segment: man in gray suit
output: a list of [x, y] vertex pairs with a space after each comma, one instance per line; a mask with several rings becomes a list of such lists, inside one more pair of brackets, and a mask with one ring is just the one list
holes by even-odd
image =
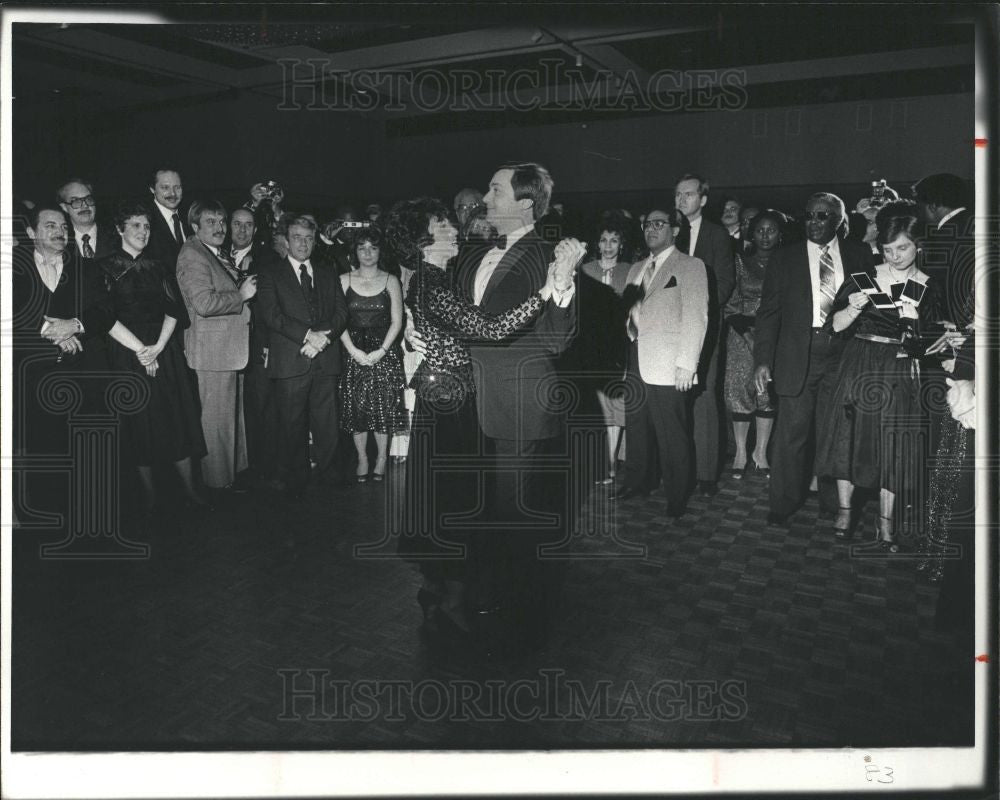
[[690, 414], [687, 394], [696, 383], [699, 361], [708, 325], [709, 289], [706, 269], [702, 260], [683, 254], [675, 245], [675, 238], [686, 228], [686, 219], [679, 211], [651, 210], [642, 225], [650, 257], [631, 266], [624, 300], [631, 303], [627, 325], [630, 344], [627, 379], [626, 427], [630, 434], [624, 485], [614, 497], [619, 501], [646, 494], [655, 486], [655, 465], [651, 443], [655, 440], [670, 517], [683, 515], [692, 477]]
[[231, 488], [238, 472], [247, 469], [247, 457], [243, 410], [242, 370], [246, 367], [249, 355], [250, 311], [247, 303], [256, 295], [256, 276], [251, 276], [241, 281], [228, 255], [221, 249], [226, 233], [226, 210], [217, 200], [193, 203], [188, 214], [188, 221], [196, 234], [181, 247], [177, 260], [177, 279], [191, 323], [185, 331], [185, 353], [188, 364], [196, 372], [202, 407], [202, 426], [208, 451], [201, 464], [203, 481], [207, 487], [215, 489]]

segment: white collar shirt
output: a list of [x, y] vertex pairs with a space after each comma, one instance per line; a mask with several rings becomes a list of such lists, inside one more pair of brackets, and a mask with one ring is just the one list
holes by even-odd
[[[823, 325], [821, 310], [822, 294], [820, 290], [820, 258], [822, 250], [825, 245], [819, 245], [811, 241], [807, 241], [807, 250], [809, 261], [810, 278], [813, 302], [812, 309], [812, 327], [817, 328]], [[844, 280], [844, 274], [838, 239], [834, 237], [828, 244], [830, 248], [830, 253], [833, 263], [835, 276], [834, 281], [834, 292], [838, 291]]]
[[534, 223], [524, 226], [506, 235], [506, 249], [495, 247], [488, 251], [477, 269], [474, 281], [474, 305], [481, 305], [486, 288], [496, 268], [504, 256], [514, 244], [534, 229]]

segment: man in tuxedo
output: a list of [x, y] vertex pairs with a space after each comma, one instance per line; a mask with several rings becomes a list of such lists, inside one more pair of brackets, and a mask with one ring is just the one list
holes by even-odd
[[[79, 410], [103, 412], [103, 388], [98, 382], [108, 369], [105, 349], [91, 346], [114, 324], [113, 315], [100, 303], [101, 289], [84, 281], [80, 259], [69, 247], [69, 226], [64, 212], [53, 205], [38, 205], [30, 210], [26, 230], [31, 246], [20, 245], [14, 250], [12, 284], [13, 323], [12, 327], [13, 383], [15, 394], [12, 430], [14, 454], [66, 453], [69, 445], [65, 414], [53, 407], [51, 394], [44, 391], [43, 382], [48, 375], [61, 372], [80, 386], [82, 400]], [[42, 486], [34, 495], [42, 502], [32, 501], [36, 507], [52, 507], [52, 482], [44, 479], [35, 483]]]
[[174, 270], [181, 247], [192, 235], [190, 224], [181, 212], [180, 207], [183, 196], [183, 187], [180, 174], [171, 167], [163, 167], [153, 171], [149, 184], [149, 190], [152, 196], [150, 207], [150, 238], [143, 255], [162, 262], [168, 270]]
[[843, 201], [834, 194], [820, 192], [810, 197], [806, 205], [805, 226], [807, 240], [781, 247], [773, 255], [764, 280], [762, 299], [757, 316], [754, 354], [756, 391], [764, 393], [772, 379], [780, 402], [772, 445], [769, 523], [783, 525], [802, 504], [813, 472], [812, 456], [818, 421], [827, 416], [826, 399], [831, 395], [843, 343], [825, 323], [837, 291], [851, 274], [869, 269], [873, 264], [870, 250], [864, 244], [843, 238], [846, 233], [846, 213]]
[[288, 241], [288, 255], [283, 259], [269, 257], [260, 269], [259, 314], [270, 330], [266, 373], [273, 379], [279, 426], [279, 467], [281, 479], [291, 497], [301, 496], [309, 479], [308, 435], [312, 431], [319, 479], [328, 483], [335, 482], [332, 466], [338, 438], [337, 386], [341, 369], [341, 350], [338, 340], [347, 325], [348, 313], [347, 304], [336, 269], [313, 257], [317, 230], [316, 222], [309, 216], [295, 216], [289, 221], [283, 217], [277, 232]]
[[631, 266], [624, 300], [630, 307], [627, 329], [630, 342], [627, 377], [630, 387], [626, 416], [629, 444], [624, 484], [614, 498], [621, 501], [650, 492], [656, 480], [652, 443], [656, 443], [669, 516], [677, 517], [683, 514], [692, 479], [690, 415], [687, 394], [695, 386], [709, 319], [709, 275], [702, 260], [682, 253], [674, 243], [687, 224], [681, 210], [652, 209], [643, 223], [644, 236], [651, 255]]
[[708, 270], [709, 292], [709, 324], [699, 362], [699, 387], [694, 390], [693, 416], [697, 479], [699, 492], [706, 497], [717, 493], [717, 482], [721, 464], [720, 425], [721, 421], [720, 366], [723, 361], [723, 309], [735, 286], [735, 268], [732, 242], [725, 228], [704, 218], [702, 212], [708, 200], [709, 185], [705, 179], [695, 174], [686, 174], [677, 182], [675, 190], [675, 205], [686, 217], [690, 226], [690, 239], [685, 248], [683, 241], [677, 243], [685, 252], [702, 261]]
[[177, 258], [177, 280], [191, 324], [184, 332], [185, 355], [188, 364], [196, 373], [202, 407], [201, 419], [207, 450], [201, 464], [203, 483], [211, 489], [232, 489], [237, 474], [247, 468], [247, 446], [244, 422], [242, 370], [247, 366], [249, 352], [250, 300], [256, 295], [256, 278], [251, 276], [240, 281], [230, 257], [222, 248], [226, 233], [226, 209], [216, 200], [192, 203], [187, 217], [195, 235], [183, 244]]
[[[531, 328], [501, 343], [473, 343], [469, 348], [474, 368], [479, 423], [486, 443], [487, 520], [493, 527], [474, 548], [483, 567], [477, 588], [479, 597], [471, 601], [484, 613], [502, 610], [511, 626], [506, 632], [522, 631], [537, 644], [541, 635], [542, 573], [536, 549], [541, 540], [539, 512], [554, 513], [565, 524], [565, 495], [550, 477], [537, 471], [537, 462], [560, 452], [565, 433], [565, 418], [548, 399], [558, 392], [555, 358], [567, 348], [575, 329], [575, 287], [568, 278]], [[544, 286], [554, 249], [537, 234], [534, 223], [546, 214], [554, 182], [545, 168], [534, 162], [504, 165], [493, 176], [484, 199], [489, 222], [500, 235], [493, 248], [468, 246], [460, 252], [458, 284], [486, 314], [497, 315], [521, 303]]]
[[89, 260], [97, 259], [115, 252], [119, 247], [121, 239], [114, 227], [98, 222], [96, 201], [93, 195], [92, 185], [80, 179], [74, 178], [63, 184], [57, 191], [60, 206], [70, 219], [76, 252], [79, 257]]

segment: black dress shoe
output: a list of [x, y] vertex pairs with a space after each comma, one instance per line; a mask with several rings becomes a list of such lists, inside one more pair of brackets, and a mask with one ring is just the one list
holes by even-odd
[[702, 480], [698, 482], [698, 487], [699, 493], [703, 496], [710, 497], [716, 495], [718, 491], [717, 481], [712, 481]]
[[767, 519], [768, 524], [787, 528], [789, 520], [789, 516], [776, 513], [769, 513]]
[[635, 497], [646, 497], [648, 492], [625, 486], [610, 495], [613, 500], [624, 502]]

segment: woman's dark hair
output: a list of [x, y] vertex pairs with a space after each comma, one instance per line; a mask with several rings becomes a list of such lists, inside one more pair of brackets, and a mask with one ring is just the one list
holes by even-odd
[[138, 201], [132, 200], [121, 202], [116, 206], [113, 219], [115, 227], [118, 231], [122, 230], [126, 221], [131, 218], [137, 216], [144, 216], [151, 224], [150, 212], [146, 206]]
[[896, 240], [900, 235], [904, 235], [915, 243], [919, 242], [921, 236], [925, 229], [924, 222], [915, 214], [915, 204], [905, 201], [898, 203], [890, 204], [881, 209], [876, 217], [876, 223], [878, 232], [877, 241], [880, 246], [884, 246]]
[[394, 258], [399, 265], [416, 270], [422, 259], [422, 249], [434, 241], [428, 230], [431, 221], [449, 217], [448, 209], [440, 200], [429, 197], [420, 197], [415, 199], [397, 202], [393, 205], [385, 219], [385, 241]]
[[768, 208], [760, 212], [752, 218], [748, 226], [747, 233], [748, 241], [752, 244], [757, 226], [763, 221], [768, 220], [774, 223], [778, 230], [782, 242], [786, 241], [787, 232], [790, 225], [790, 218], [782, 212], [772, 208]]
[[600, 259], [599, 243], [600, 237], [605, 231], [618, 235], [620, 240], [619, 261], [631, 261], [632, 243], [634, 239], [633, 230], [635, 226], [635, 222], [626, 217], [617, 209], [603, 212], [597, 226], [593, 252], [596, 258]]

